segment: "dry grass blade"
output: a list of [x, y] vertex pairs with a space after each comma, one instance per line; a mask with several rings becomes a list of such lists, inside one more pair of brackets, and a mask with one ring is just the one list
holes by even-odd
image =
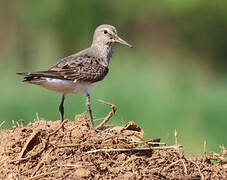
[[36, 119], [34, 120], [40, 121], [40, 119], [37, 111], [36, 114]]
[[0, 128], [5, 122], [4, 120], [2, 123], [1, 121]]
[[187, 168], [185, 164], [183, 159], [181, 159], [182, 165], [183, 163], [184, 171], [185, 175], [188, 175], [187, 170]]
[[149, 142], [146, 144], [153, 145], [161, 145], [166, 146], [166, 143], [160, 142]]
[[87, 167], [94, 167], [94, 165], [92, 164], [80, 165], [82, 164], [57, 164], [57, 167], [61, 167], [74, 168]]
[[178, 133], [176, 129], [174, 131], [175, 143], [176, 146], [178, 143], [178, 136], [177, 138], [178, 134]]
[[[165, 146], [167, 144], [162, 142], [156, 142], [154, 139], [150, 139], [150, 140], [138, 142], [135, 142], [134, 145], [140, 145], [144, 144], [153, 145], [161, 145]], [[158, 140], [160, 141], [160, 139]]]
[[88, 154], [89, 153], [104, 152], [119, 152], [134, 151], [144, 151], [155, 150], [159, 150], [172, 149], [177, 150], [183, 146], [179, 145], [177, 146], [175, 145], [171, 146], [167, 146], [159, 147], [152, 147], [136, 148], [132, 148], [128, 149], [124, 148], [120, 149], [121, 148], [117, 149], [98, 149], [85, 152]]
[[203, 153], [206, 158], [207, 153], [206, 148], [207, 143], [206, 145], [206, 141], [205, 139], [204, 144]]
[[128, 163], [140, 157], [132, 157], [128, 159], [122, 163], [121, 167], [123, 167]]
[[57, 145], [53, 145], [59, 148], [72, 147], [76, 147], [82, 145], [80, 144], [76, 143], [78, 144], [67, 144]]

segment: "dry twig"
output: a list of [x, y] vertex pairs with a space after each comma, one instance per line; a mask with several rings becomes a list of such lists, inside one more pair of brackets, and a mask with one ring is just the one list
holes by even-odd
[[180, 161], [182, 163], [184, 170], [185, 175], [189, 175], [187, 173], [187, 169], [185, 164], [183, 160], [184, 159], [180, 159], [172, 163], [168, 166], [165, 168], [164, 167], [164, 171], [168, 170], [169, 168], [179, 163]]
[[56, 130], [48, 135], [48, 138], [58, 132], [63, 126], [66, 121], [65, 119]]
[[38, 129], [37, 131], [34, 131], [27, 141], [19, 155], [19, 158], [15, 160], [10, 161], [10, 162], [14, 162], [26, 160], [36, 156], [42, 153], [45, 149], [46, 148], [49, 137], [53, 135], [60, 130], [62, 126], [65, 122], [64, 120], [60, 125], [54, 132], [50, 133], [46, 139], [47, 140], [44, 140], [43, 144], [43, 148], [39, 151], [34, 154], [27, 157], [23, 158], [25, 152], [29, 144], [35, 137], [40, 131], [42, 129]]
[[39, 151], [32, 155], [28, 156], [24, 158], [20, 158], [15, 160], [11, 160], [10, 163], [16, 162], [19, 161], [19, 162], [22, 161], [27, 160], [38, 155], [42, 153], [46, 147], [47, 143], [47, 141], [44, 141], [43, 146], [43, 148]]
[[205, 178], [201, 171], [201, 170], [197, 163], [196, 163], [192, 160], [189, 159], [190, 162], [194, 164], [197, 168], [201, 178], [201, 180], [205, 180]]
[[108, 102], [106, 102], [102, 100], [97, 100], [100, 102], [104, 104], [108, 105], [112, 107], [112, 111], [110, 112], [109, 113], [104, 119], [96, 128], [98, 129], [102, 128], [102, 127], [105, 123], [109, 121], [109, 120], [115, 113], [117, 108], [115, 107], [117, 106]]
[[3, 158], [1, 161], [0, 159], [0, 163], [1, 163], [8, 159], [8, 157]]
[[30, 143], [36, 136], [40, 131], [40, 129], [38, 129], [38, 130], [33, 132], [27, 140], [25, 144], [22, 149], [22, 150], [19, 155], [19, 158], [22, 158], [24, 155], [26, 150]]
[[36, 179], [50, 175], [56, 173], [60, 171], [58, 170], [50, 172], [39, 174], [41, 175], [34, 176], [27, 179], [27, 180], [31, 180]]
[[176, 161], [170, 164], [170, 165], [165, 168], [164, 167], [164, 171], [168, 170], [169, 168], [175, 165], [181, 161], [181, 159], [180, 159]]
[[[43, 163], [47, 158], [49, 154], [53, 151], [54, 148], [53, 148], [49, 149], [49, 150], [41, 160], [36, 167], [36, 168], [32, 174], [33, 177], [39, 169]], [[46, 143], [47, 143], [48, 140], [50, 136], [51, 136], [58, 132], [63, 126], [65, 122], [65, 119], [56, 130], [48, 135]]]
[[40, 168], [43, 163], [45, 162], [49, 155], [52, 151], [54, 148], [53, 148], [49, 149], [49, 150], [43, 157], [36, 167], [31, 176], [33, 177], [37, 172]]

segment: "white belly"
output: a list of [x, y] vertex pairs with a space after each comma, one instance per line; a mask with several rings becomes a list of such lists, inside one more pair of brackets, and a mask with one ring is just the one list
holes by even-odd
[[90, 92], [90, 88], [95, 84], [90, 83], [80, 82], [75, 82], [68, 80], [64, 80], [48, 78], [44, 78], [46, 79], [40, 83], [40, 85], [49, 90], [55, 91], [66, 94], [71, 93], [78, 93], [84, 95], [85, 95]]

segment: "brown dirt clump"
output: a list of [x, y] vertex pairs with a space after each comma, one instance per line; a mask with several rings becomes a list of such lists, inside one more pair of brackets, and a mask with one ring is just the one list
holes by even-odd
[[213, 155], [194, 158], [187, 158], [179, 149], [181, 145], [168, 146], [158, 140], [143, 141], [143, 130], [132, 122], [129, 123], [122, 127], [103, 126], [102, 131], [96, 132], [88, 128], [85, 114], [77, 115], [74, 121], [65, 121], [64, 124], [66, 130], [62, 133], [60, 121], [53, 122], [41, 120], [37, 120], [26, 127], [20, 126], [14, 127], [9, 130], [0, 130], [0, 179], [15, 179], [19, 180], [48, 179], [227, 179], [226, 158], [226, 149], [222, 148], [222, 153]]

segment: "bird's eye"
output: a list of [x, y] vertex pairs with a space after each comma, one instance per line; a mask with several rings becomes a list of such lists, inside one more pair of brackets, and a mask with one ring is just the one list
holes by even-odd
[[107, 34], [109, 32], [106, 30], [104, 30], [104, 34]]

